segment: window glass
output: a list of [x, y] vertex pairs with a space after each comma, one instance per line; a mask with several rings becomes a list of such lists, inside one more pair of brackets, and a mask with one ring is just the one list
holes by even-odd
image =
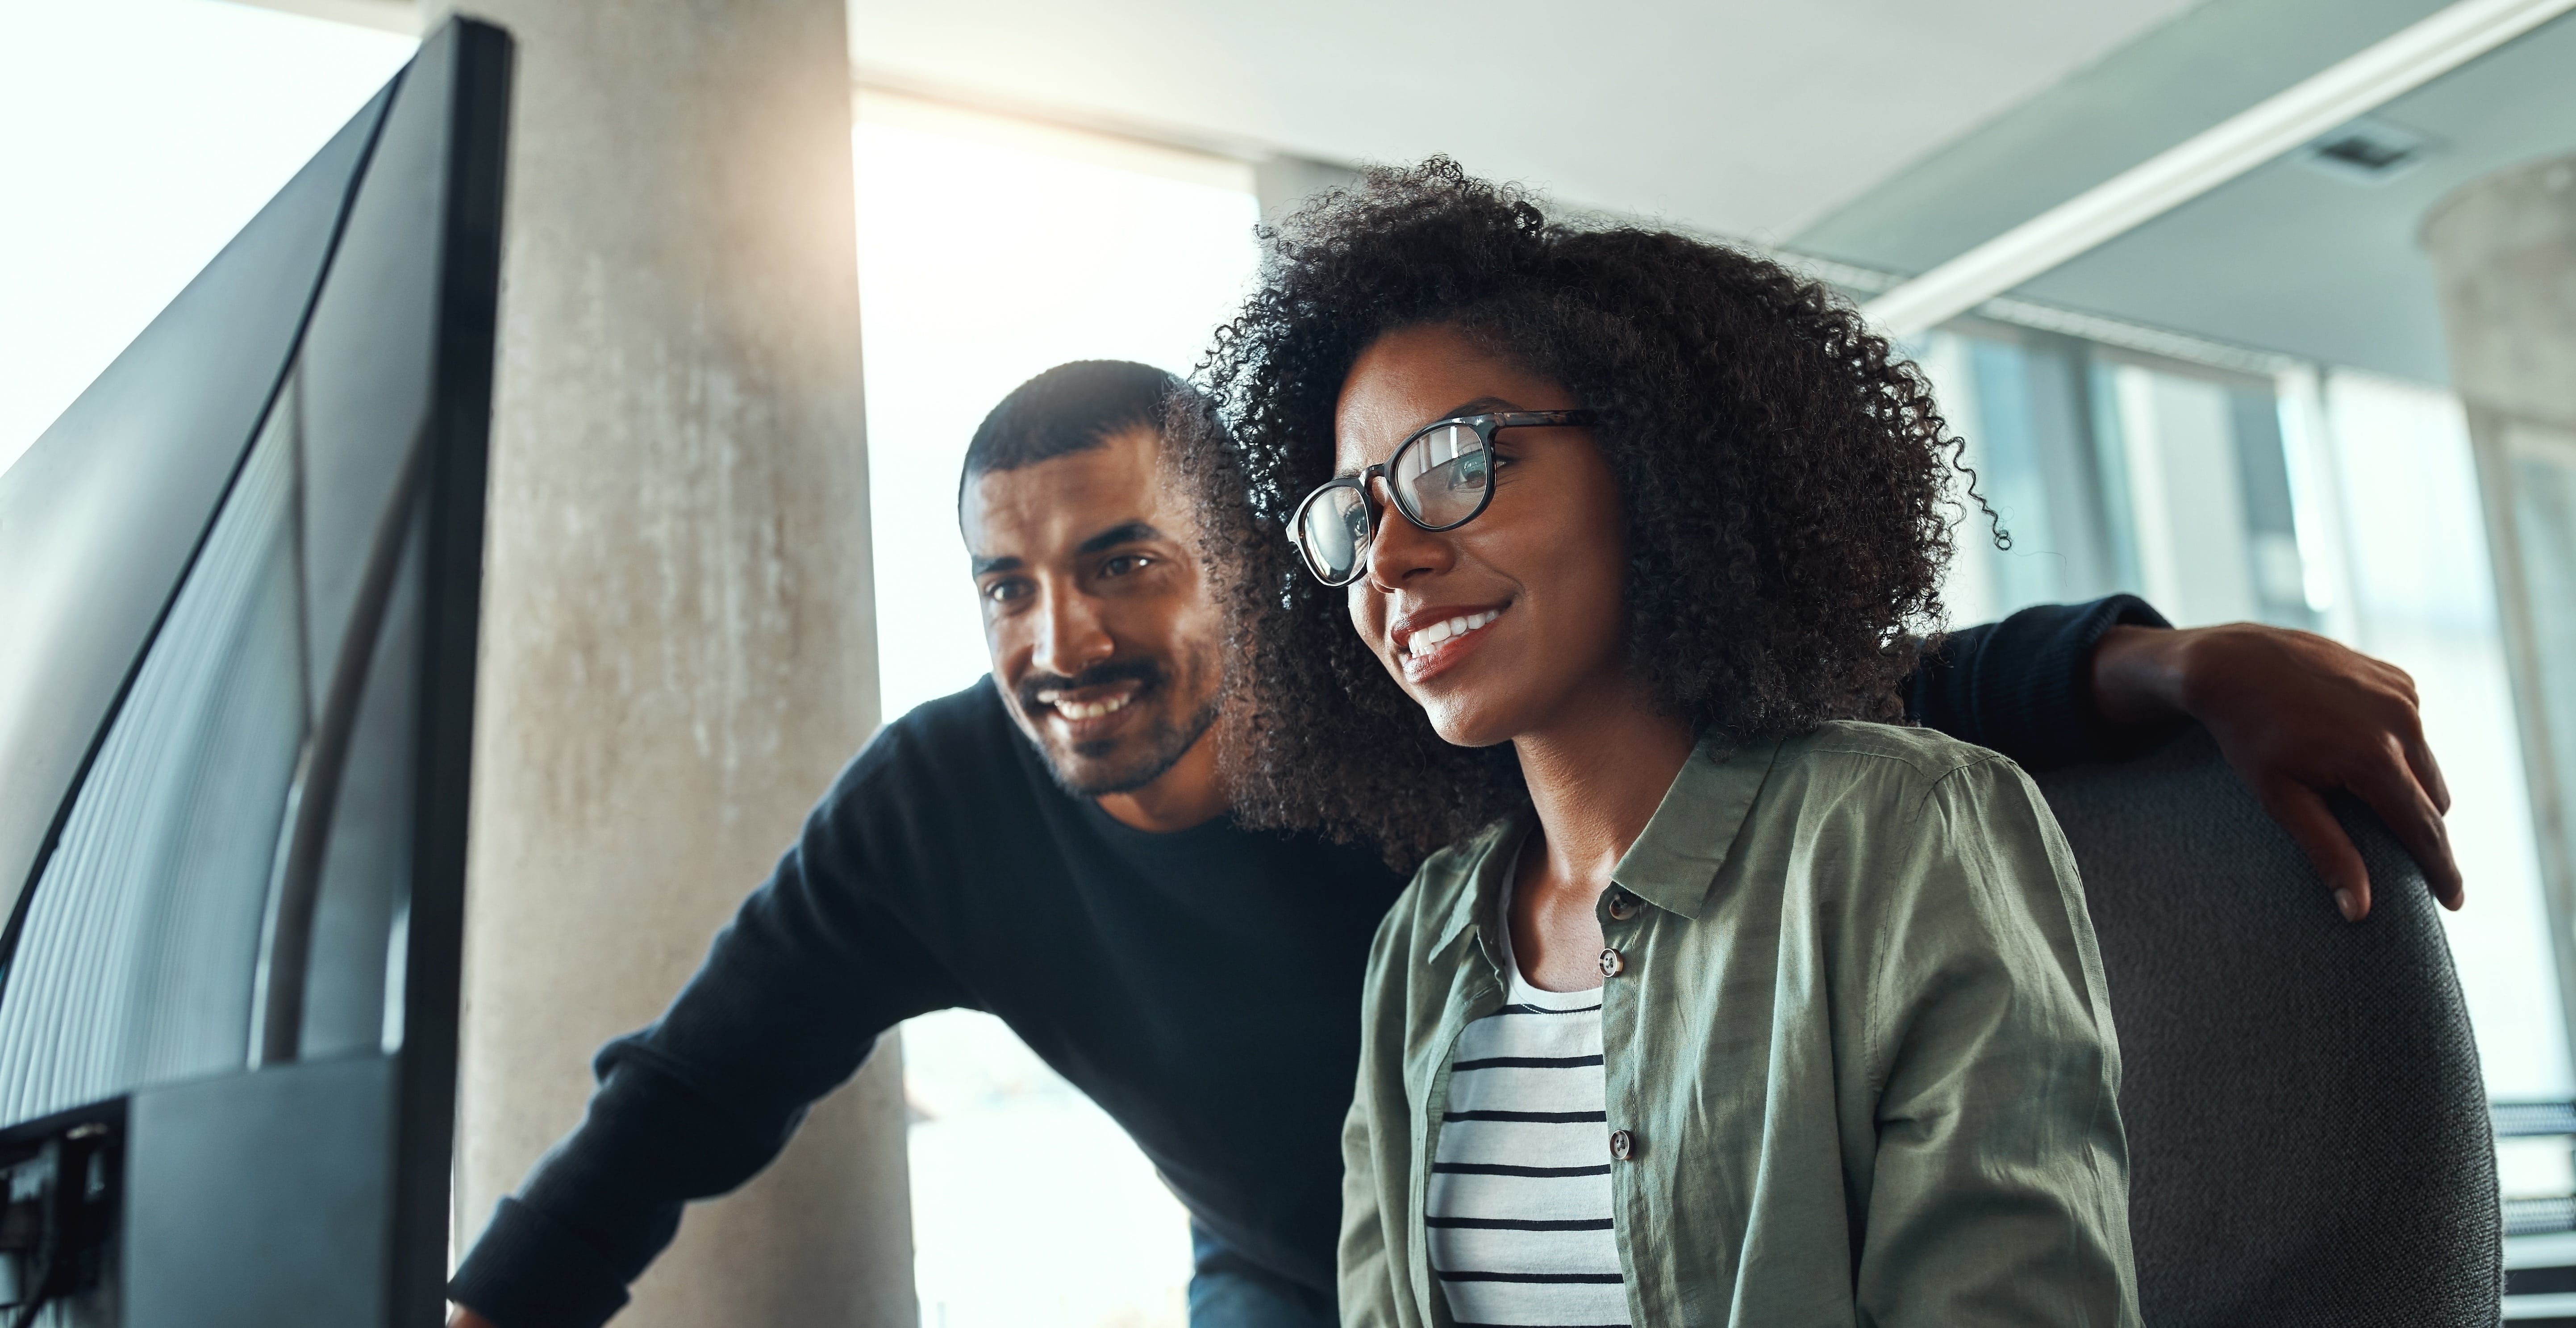
[[0, 380], [0, 470], [12, 463], [298, 170], [408, 61], [417, 43], [409, 37], [268, 8], [193, 0], [83, 0], [6, 5], [7, 38], [0, 41], [0, 161], [7, 162], [10, 206], [0, 209]]
[[[2455, 797], [2448, 823], [2473, 904], [2445, 918], [2494, 1097], [2565, 1096], [2572, 1088], [2527, 789], [2469, 439], [2458, 401], [2445, 391], [2367, 375], [2292, 371], [2273, 382], [1971, 323], [1930, 336], [1915, 347], [1984, 492], [2014, 538], [2010, 551], [1992, 547], [1980, 514], [1963, 522], [1946, 592], [1954, 626], [1990, 620], [2028, 604], [2139, 592], [2182, 627], [2250, 619], [2323, 632], [2406, 669], [2418, 685], [2427, 732]], [[2514, 501], [2539, 545], [2566, 536], [2576, 488], [2560, 452], [2533, 444], [2518, 453]], [[2081, 383], [2080, 402], [2058, 397], [2067, 382]], [[2081, 365], [2071, 377], [2050, 359]]]
[[[2119, 430], [2100, 426], [2096, 398], [2106, 383], [2081, 344], [2066, 339], [1942, 332], [1910, 348], [1930, 376], [1951, 432], [1965, 441], [1958, 459], [1974, 471], [1975, 494], [1994, 514], [1992, 518], [1962, 491], [1955, 560], [1944, 591], [1955, 625], [1985, 621], [2030, 604], [2085, 599], [2137, 587], [2136, 540], [2127, 523], [2126, 476], [2119, 473]], [[1997, 547], [1994, 524], [2008, 533], [2009, 548]]]
[[2314, 626], [2275, 392], [2268, 381], [2110, 357], [2074, 338], [1998, 330], [1936, 333], [1918, 351], [1952, 428], [1966, 440], [1963, 459], [1975, 471], [1977, 488], [2010, 535], [2010, 549], [1996, 548], [1982, 513], [1961, 526], [1958, 555], [1946, 591], [1955, 624], [1984, 621], [2032, 604], [2081, 600], [2121, 591], [2142, 594], [2181, 625], [2250, 620], [2305, 628]]
[[305, 732], [307, 708], [294, 511], [296, 462], [291, 394], [282, 394], [137, 673], [74, 800], [56, 848], [33, 888], [0, 1001], [0, 1121], [21, 1121], [112, 1096], [145, 1084], [241, 1067], [249, 1056], [256, 966], [279, 833]]
[[2565, 826], [2576, 822], [2576, 740], [2576, 433], [2517, 420], [2506, 427], [2503, 450], [2509, 474], [2515, 541], [2525, 603], [2532, 605], [2528, 649], [2535, 693], [2530, 699], [2537, 716], [2526, 716], [2525, 732], [2545, 744], [2556, 785], [2554, 801]]
[[2468, 428], [2457, 399], [2447, 392], [2368, 375], [2337, 372], [2326, 379], [2324, 399], [2351, 598], [2348, 632], [2354, 645], [2406, 669], [2419, 688], [2426, 731], [2454, 796], [2448, 829], [2469, 889], [2469, 907], [2444, 916], [2477, 1035], [2490, 1094], [2497, 1098], [2568, 1096], [2573, 1089], [2521, 751]]

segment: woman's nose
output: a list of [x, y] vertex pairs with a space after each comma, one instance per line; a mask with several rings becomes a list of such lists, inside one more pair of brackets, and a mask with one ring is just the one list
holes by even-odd
[[1377, 588], [1391, 592], [1400, 588], [1410, 577], [1440, 570], [1452, 563], [1454, 552], [1447, 535], [1424, 531], [1396, 508], [1383, 480], [1378, 481], [1379, 517], [1367, 555], [1367, 577]]

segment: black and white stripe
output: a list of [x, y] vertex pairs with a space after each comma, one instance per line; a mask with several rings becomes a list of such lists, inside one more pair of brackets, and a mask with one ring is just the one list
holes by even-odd
[[1455, 1051], [1426, 1204], [1429, 1256], [1458, 1328], [1626, 1328], [1630, 1321], [1612, 1219], [1611, 1163], [1605, 1108], [1599, 989], [1555, 994], [1531, 987], [1506, 955], [1511, 989], [1504, 1009], [1468, 1024]]

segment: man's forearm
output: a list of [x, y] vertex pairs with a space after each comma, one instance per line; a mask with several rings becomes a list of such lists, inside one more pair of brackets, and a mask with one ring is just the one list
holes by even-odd
[[2313, 633], [2249, 623], [2178, 630], [2117, 627], [2103, 634], [2091, 660], [2090, 685], [2094, 706], [2108, 723], [2136, 726], [2185, 716], [2207, 728], [2238, 775], [2308, 854], [2347, 918], [2359, 920], [2371, 911], [2371, 883], [2360, 856], [2325, 804], [2328, 793], [2346, 792], [2367, 803], [2422, 867], [2434, 895], [2452, 909], [2464, 902], [2462, 883], [2442, 819], [2451, 798], [2424, 734], [2414, 684], [2404, 671]]
[[2191, 653], [2206, 637], [2204, 633], [2121, 624], [2109, 628], [2096, 645], [2091, 665], [2091, 690], [2094, 707], [2106, 722], [2122, 726], [2145, 725], [2193, 713]]

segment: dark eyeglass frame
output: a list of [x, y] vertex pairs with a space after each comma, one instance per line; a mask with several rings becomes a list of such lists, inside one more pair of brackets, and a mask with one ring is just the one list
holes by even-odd
[[[1493, 412], [1447, 417], [1427, 424], [1407, 437], [1384, 464], [1372, 464], [1355, 475], [1338, 476], [1313, 489], [1296, 507], [1287, 526], [1288, 539], [1296, 546], [1310, 574], [1329, 587], [1347, 586], [1360, 578], [1386, 506], [1392, 505], [1407, 521], [1422, 530], [1435, 533], [1456, 529], [1478, 518], [1491, 503], [1495, 488], [1489, 467], [1487, 481], [1472, 511], [1454, 521], [1434, 526], [1410, 509], [1404, 492], [1391, 479], [1407, 452], [1436, 431], [1463, 426], [1473, 431], [1488, 455], [1494, 450], [1494, 434], [1505, 428], [1581, 426], [1594, 423], [1595, 412], [1587, 409]], [[1368, 517], [1366, 537], [1356, 543], [1351, 572], [1338, 580], [1325, 573], [1301, 536], [1311, 506], [1331, 492], [1342, 487], [1358, 490]], [[1382, 505], [1376, 491], [1381, 479], [1393, 502]]]

